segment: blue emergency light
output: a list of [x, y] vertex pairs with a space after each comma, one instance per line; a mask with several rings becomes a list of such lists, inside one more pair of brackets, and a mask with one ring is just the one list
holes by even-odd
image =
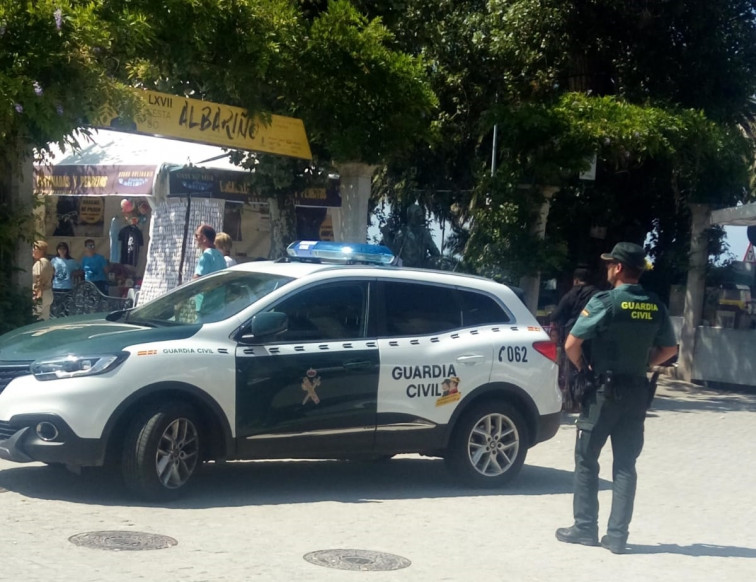
[[364, 263], [384, 265], [391, 265], [394, 260], [394, 255], [388, 247], [361, 243], [346, 243], [326, 241], [296, 241], [287, 246], [287, 254], [291, 260], [315, 262], [328, 262], [349, 264], [354, 263]]

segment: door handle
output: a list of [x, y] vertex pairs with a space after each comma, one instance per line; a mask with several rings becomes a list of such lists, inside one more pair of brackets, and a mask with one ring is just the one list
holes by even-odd
[[357, 361], [353, 361], [345, 362], [343, 365], [344, 368], [349, 371], [366, 369], [371, 367], [373, 364], [373, 362], [369, 360], [359, 360]]
[[474, 365], [481, 362], [485, 361], [485, 356], [477, 354], [473, 354], [469, 355], [464, 355], [457, 357], [457, 362], [467, 365]]

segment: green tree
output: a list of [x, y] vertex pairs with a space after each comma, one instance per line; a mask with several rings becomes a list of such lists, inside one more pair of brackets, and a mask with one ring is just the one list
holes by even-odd
[[271, 254], [277, 257], [294, 237], [293, 207], [288, 199], [295, 188], [322, 183], [330, 173], [338, 172], [334, 164], [349, 162], [368, 164], [386, 163], [407, 154], [415, 144], [430, 140], [432, 113], [438, 102], [428, 83], [422, 60], [397, 49], [393, 35], [378, 18], [369, 19], [359, 13], [351, 3], [344, 0], [332, 0], [302, 12], [303, 31], [289, 48], [296, 57], [291, 59], [292, 69], [283, 76], [288, 80], [281, 96], [275, 105], [279, 111], [304, 119], [315, 158], [311, 164], [268, 156], [250, 155], [242, 164], [254, 169], [253, 182], [258, 190], [276, 198], [281, 215], [275, 223]]
[[[657, 229], [656, 256], [663, 266], [667, 256], [685, 256], [687, 202], [704, 200], [721, 205], [745, 197], [743, 166], [752, 156], [735, 129], [755, 88], [756, 49], [755, 2], [744, 0], [713, 4], [702, 0], [676, 0], [651, 4], [612, 1], [508, 0], [437, 2], [412, 0], [382, 3], [372, 11], [380, 12], [405, 48], [411, 45], [425, 59], [441, 103], [436, 123], [444, 143], [391, 168], [390, 183], [411, 185], [416, 192], [428, 193], [456, 208], [469, 209], [470, 199], [462, 194], [470, 187], [479, 236], [476, 242], [459, 237], [475, 261], [513, 265], [521, 273], [545, 267], [555, 271], [595, 255], [596, 247], [612, 244], [609, 240], [586, 244], [591, 224], [607, 227], [611, 236], [630, 237], [641, 242], [648, 229]], [[528, 197], [520, 186], [548, 179], [561, 188], [552, 201], [553, 212], [545, 242], [529, 241], [529, 229], [515, 227], [522, 220], [532, 220], [540, 200], [537, 193]], [[598, 155], [599, 169], [596, 183], [579, 183], [576, 173], [586, 165], [573, 141], [578, 135]], [[580, 110], [603, 112], [609, 105], [600, 98], [613, 95], [612, 108], [629, 107], [628, 114], [611, 116], [601, 127], [588, 127]], [[484, 241], [492, 224], [506, 224], [504, 209], [517, 200], [513, 230], [495, 241]], [[496, 124], [500, 138], [497, 162], [500, 176], [490, 179], [491, 133]], [[587, 95], [575, 110], [561, 96], [577, 92]], [[443, 179], [455, 184], [452, 196], [442, 192]], [[678, 264], [670, 265], [678, 276], [684, 272]], [[518, 231], [522, 241], [515, 245], [512, 238]]]
[[31, 201], [19, 200], [18, 193], [26, 177], [19, 174], [22, 163], [30, 157], [34, 148], [44, 151], [50, 143], [73, 144], [72, 132], [92, 116], [103, 103], [127, 95], [124, 85], [113, 74], [114, 56], [110, 49], [115, 36], [126, 30], [130, 42], [138, 43], [147, 29], [139, 17], [127, 12], [120, 13], [117, 20], [108, 22], [101, 19], [104, 1], [50, 0], [0, 0], [0, 263], [6, 266], [0, 273], [0, 332], [30, 319], [30, 289], [17, 289], [12, 283], [16, 269], [16, 246], [19, 240], [28, 242], [34, 237], [34, 225], [31, 219]]
[[[0, 230], [8, 242], [33, 235], [29, 207], [21, 207], [13, 195], [20, 164], [33, 148], [44, 150], [51, 141], [73, 146], [72, 132], [92, 119], [104, 105], [114, 106], [127, 117], [136, 113], [138, 105], [129, 87], [139, 87], [237, 105], [263, 117], [270, 113], [303, 116], [317, 156], [314, 166], [281, 159], [265, 170], [266, 157], [247, 156], [246, 167], [255, 167], [260, 187], [281, 200], [281, 209], [291, 211], [284, 193], [287, 188], [309, 181], [333, 160], [373, 163], [404, 151], [408, 144], [427, 134], [435, 98], [428, 87], [421, 61], [398, 50], [389, 31], [377, 20], [366, 19], [346, 0], [335, 0], [310, 11], [308, 4], [287, 0], [0, 0], [0, 158], [3, 180], [0, 186], [0, 204], [15, 214], [4, 213]], [[14, 264], [12, 244], [0, 250], [3, 264]]]

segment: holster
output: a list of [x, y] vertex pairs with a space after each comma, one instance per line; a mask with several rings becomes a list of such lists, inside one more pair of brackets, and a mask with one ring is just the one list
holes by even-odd
[[587, 397], [594, 393], [598, 388], [597, 382], [593, 372], [586, 368], [575, 374], [571, 387], [572, 395], [574, 402], [583, 403]]

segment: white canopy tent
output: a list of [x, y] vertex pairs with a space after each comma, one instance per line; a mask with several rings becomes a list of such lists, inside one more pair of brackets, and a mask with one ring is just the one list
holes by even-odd
[[91, 137], [80, 133], [76, 135], [81, 148], [62, 151], [55, 145], [51, 146], [52, 165], [95, 165], [106, 166], [129, 165], [153, 165], [158, 166], [165, 163], [240, 171], [239, 167], [231, 163], [224, 148], [210, 145], [102, 129], [92, 130]]

